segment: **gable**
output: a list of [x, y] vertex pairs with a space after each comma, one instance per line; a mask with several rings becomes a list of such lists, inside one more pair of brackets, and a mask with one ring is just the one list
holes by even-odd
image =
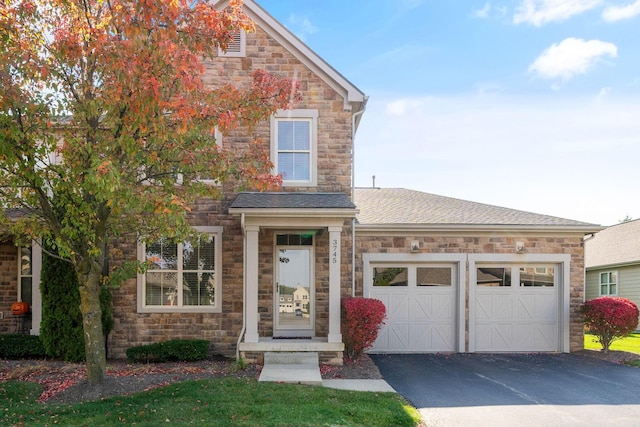
[[[319, 56], [315, 52], [253, 0], [245, 0], [243, 10], [255, 23], [259, 27], [332, 88], [344, 99], [343, 109], [355, 112], [363, 110], [368, 98], [359, 89]], [[221, 0], [216, 3], [216, 8], [223, 8], [229, 5], [229, 0]], [[355, 128], [357, 128], [361, 116], [356, 116]]]
[[609, 227], [599, 232], [585, 242], [585, 266], [590, 269], [601, 267], [636, 263], [640, 264], [640, 220], [634, 220]]

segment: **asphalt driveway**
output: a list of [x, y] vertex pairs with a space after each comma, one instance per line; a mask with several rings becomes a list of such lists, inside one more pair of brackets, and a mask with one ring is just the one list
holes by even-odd
[[615, 364], [586, 356], [571, 354], [413, 354], [409, 355], [371, 355], [384, 378], [396, 391], [404, 396], [420, 410], [428, 427], [447, 426], [574, 426], [580, 425], [617, 426], [640, 426], [640, 368]]

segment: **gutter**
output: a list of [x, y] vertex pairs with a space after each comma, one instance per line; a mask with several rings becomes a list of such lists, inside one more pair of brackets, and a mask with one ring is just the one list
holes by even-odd
[[[366, 105], [368, 100], [368, 96], [365, 96], [360, 110], [352, 115], [352, 177], [351, 200], [355, 203], [355, 146], [356, 124], [356, 119], [366, 111]], [[355, 297], [355, 272], [356, 250], [356, 245], [355, 226], [356, 220], [354, 216], [352, 220], [352, 255], [351, 253], [352, 261], [351, 277], [352, 281], [352, 297]]]

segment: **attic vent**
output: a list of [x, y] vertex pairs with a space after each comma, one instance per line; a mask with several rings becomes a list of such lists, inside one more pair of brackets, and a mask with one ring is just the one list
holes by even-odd
[[241, 30], [233, 35], [233, 41], [228, 44], [226, 51], [219, 49], [219, 56], [230, 57], [245, 57], [246, 33], [242, 30]]

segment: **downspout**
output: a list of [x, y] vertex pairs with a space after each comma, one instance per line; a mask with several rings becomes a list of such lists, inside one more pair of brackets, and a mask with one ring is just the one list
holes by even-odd
[[[366, 110], [366, 106], [368, 99], [367, 95], [365, 97], [360, 110], [352, 115], [352, 186], [351, 190], [352, 202], [354, 202], [355, 196], [355, 145], [356, 123], [356, 118], [362, 115]], [[352, 282], [352, 297], [355, 297], [355, 275], [356, 245], [355, 226], [356, 220], [354, 217], [352, 220]]]
[[243, 212], [241, 215], [241, 228], [243, 236], [243, 305], [242, 326], [236, 345], [236, 361], [240, 360], [239, 344], [240, 344], [246, 328], [246, 275], [246, 255], [247, 250], [246, 245], [245, 218], [245, 214]]
[[587, 247], [586, 243], [595, 237], [596, 233], [591, 233], [583, 236], [583, 271], [584, 285], [583, 300], [583, 304], [586, 300], [586, 292], [587, 272], [586, 260], [587, 254]]

